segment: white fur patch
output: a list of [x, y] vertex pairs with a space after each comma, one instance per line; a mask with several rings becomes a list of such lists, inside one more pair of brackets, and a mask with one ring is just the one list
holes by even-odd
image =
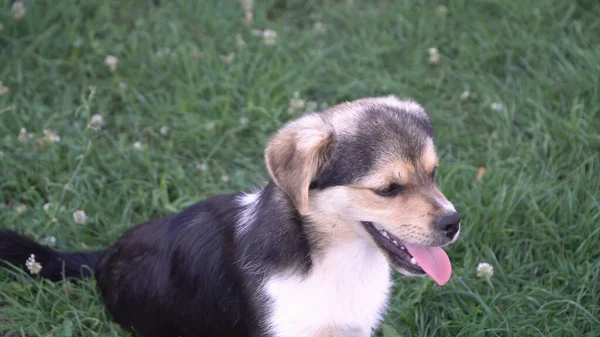
[[380, 323], [388, 303], [391, 283], [390, 276], [390, 268], [385, 257], [376, 247], [364, 240], [358, 239], [350, 243], [338, 243], [330, 247], [314, 265], [309, 276], [287, 275], [275, 275], [267, 281], [265, 286], [266, 294], [273, 300], [273, 306], [266, 323], [276, 337], [304, 337], [327, 336], [362, 337], [370, 336]]
[[415, 101], [406, 99], [400, 99], [395, 96], [391, 95], [390, 96], [365, 98], [354, 101], [341, 103], [324, 112], [327, 120], [337, 134], [354, 134], [360, 126], [360, 121], [365, 117], [364, 112], [367, 107], [393, 107], [401, 110], [409, 114], [424, 118], [428, 117], [423, 107]]
[[393, 106], [398, 108], [410, 114], [416, 115], [422, 117], [427, 117], [424, 109], [421, 105], [416, 102], [412, 100], [401, 100], [394, 96], [386, 96], [388, 97], [377, 98], [377, 103]]
[[243, 234], [254, 221], [256, 217], [256, 209], [260, 195], [261, 191], [260, 189], [249, 193], [241, 194], [237, 199], [238, 205], [242, 208], [237, 223], [236, 232], [239, 236], [239, 234]]
[[440, 198], [436, 198], [436, 202], [443, 208], [445, 213], [456, 212], [456, 210], [454, 206], [451, 202], [446, 199]]

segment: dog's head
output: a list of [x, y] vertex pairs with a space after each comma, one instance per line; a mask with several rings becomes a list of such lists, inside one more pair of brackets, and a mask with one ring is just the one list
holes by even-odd
[[288, 195], [299, 211], [313, 222], [322, 240], [349, 240], [357, 238], [366, 239], [383, 251], [391, 265], [401, 273], [409, 275], [429, 275], [439, 284], [444, 285], [451, 276], [450, 260], [441, 248], [457, 240], [460, 228], [460, 217], [453, 206], [435, 185], [435, 172], [438, 162], [433, 140], [431, 121], [423, 108], [413, 101], [400, 100], [391, 96], [364, 99], [342, 104], [322, 112], [306, 115], [286, 125], [273, 136], [265, 151], [267, 166], [274, 182]]

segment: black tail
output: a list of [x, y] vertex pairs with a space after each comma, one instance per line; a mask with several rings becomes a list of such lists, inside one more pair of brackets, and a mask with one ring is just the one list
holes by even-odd
[[11, 231], [4, 230], [0, 232], [0, 267], [7, 267], [6, 262], [21, 268], [26, 272], [31, 274], [29, 269], [25, 266], [32, 253], [35, 257], [35, 261], [39, 263], [42, 267], [38, 275], [53, 281], [61, 281], [63, 277], [70, 278], [80, 278], [89, 277], [94, 269], [101, 252], [87, 253], [68, 253], [58, 252], [46, 246], [41, 245], [30, 239]]

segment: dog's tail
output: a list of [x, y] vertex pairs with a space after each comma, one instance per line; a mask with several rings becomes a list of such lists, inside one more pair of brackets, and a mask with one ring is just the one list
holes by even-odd
[[0, 233], [0, 267], [8, 268], [10, 264], [21, 268], [30, 275], [37, 275], [55, 282], [67, 278], [85, 278], [90, 276], [96, 265], [101, 252], [85, 253], [73, 253], [59, 252], [38, 243], [13, 231], [3, 230]]

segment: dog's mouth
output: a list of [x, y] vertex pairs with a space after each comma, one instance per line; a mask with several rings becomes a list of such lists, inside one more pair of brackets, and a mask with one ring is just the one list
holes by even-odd
[[386, 252], [391, 263], [398, 269], [412, 275], [429, 275], [437, 283], [442, 286], [449, 281], [452, 271], [451, 263], [448, 256], [441, 247], [427, 247], [410, 244], [399, 239], [371, 222], [362, 222], [363, 225], [375, 241], [380, 248]]

